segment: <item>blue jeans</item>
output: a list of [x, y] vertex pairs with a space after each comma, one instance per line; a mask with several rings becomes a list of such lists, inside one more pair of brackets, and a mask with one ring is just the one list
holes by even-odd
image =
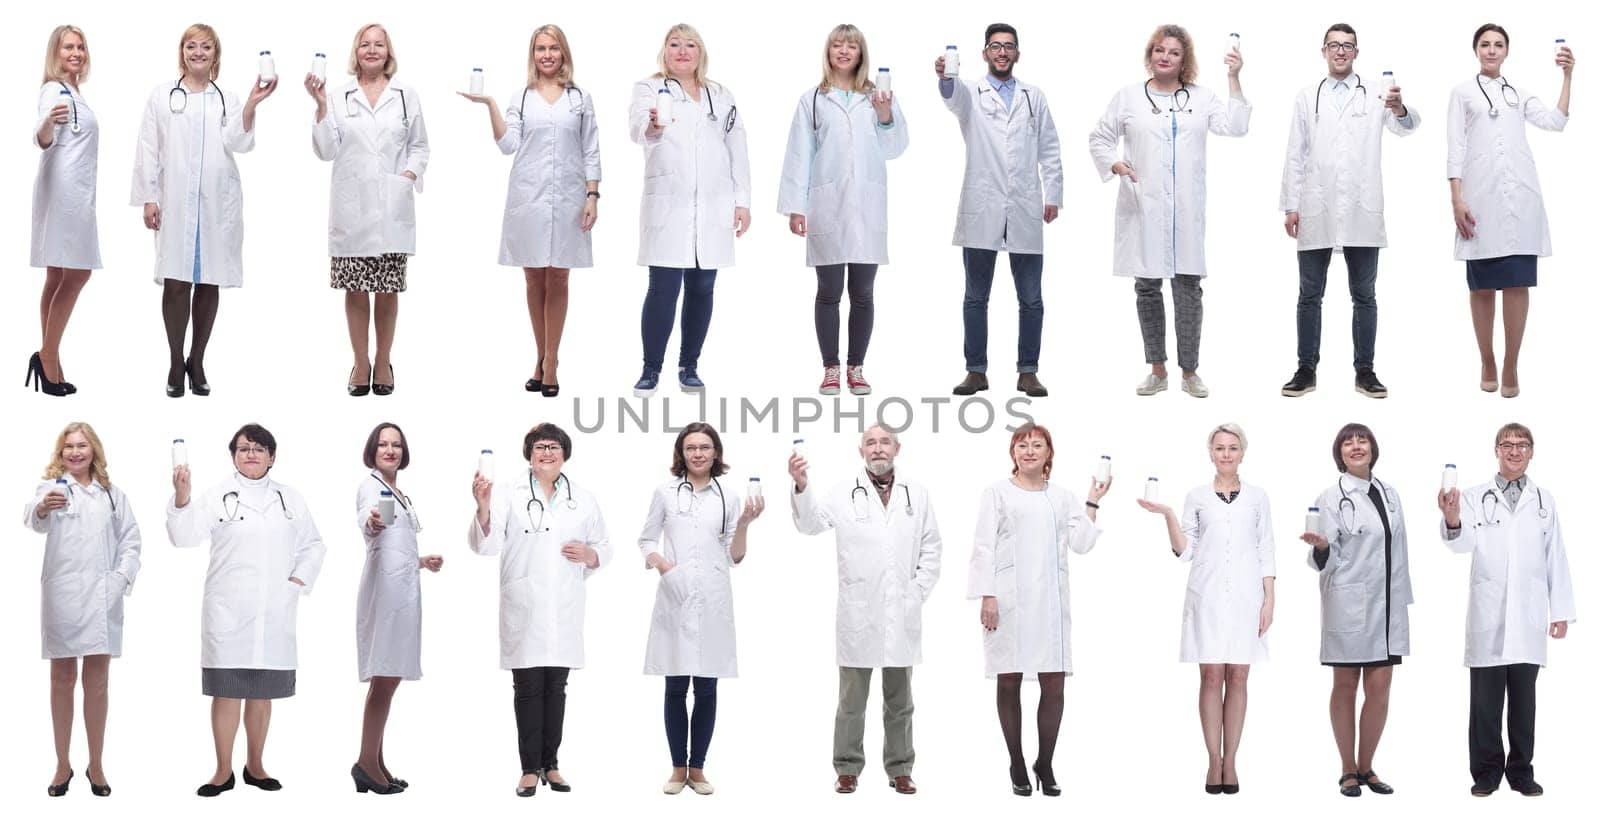
[[713, 307], [713, 292], [717, 271], [697, 268], [671, 268], [650, 266], [648, 287], [642, 310], [641, 327], [645, 367], [659, 372], [662, 368], [667, 344], [672, 332], [680, 287], [684, 293], [681, 320], [682, 327], [678, 367], [696, 367], [709, 328]]
[[691, 676], [667, 676], [665, 680], [664, 717], [670, 753], [673, 767], [703, 768], [715, 724], [717, 678], [693, 677], [694, 704], [691, 718], [686, 702], [691, 683]]
[[[963, 259], [965, 270], [965, 294], [963, 306], [964, 350], [967, 372], [985, 373], [987, 369], [988, 320], [987, 313], [997, 255], [996, 251], [963, 247]], [[1019, 332], [1017, 362], [1017, 373], [1037, 373], [1040, 352], [1044, 309], [1042, 299], [1043, 255], [1010, 252], [1008, 256], [1019, 304]]]
[[[1373, 369], [1377, 318], [1377, 309], [1375, 289], [1379, 248], [1373, 247], [1344, 247], [1343, 251], [1348, 273], [1349, 289], [1353, 306], [1352, 332], [1355, 370]], [[1299, 365], [1315, 368], [1320, 360], [1321, 305], [1332, 255], [1332, 249], [1298, 251], [1299, 277], [1299, 295], [1296, 312]]]

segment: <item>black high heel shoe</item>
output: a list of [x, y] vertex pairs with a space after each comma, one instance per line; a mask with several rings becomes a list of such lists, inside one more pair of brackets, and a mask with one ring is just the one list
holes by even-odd
[[353, 382], [355, 369], [353, 366], [347, 384], [347, 392], [349, 396], [356, 397], [365, 396], [369, 394], [371, 387], [369, 374], [369, 382], [358, 384]]
[[[374, 395], [383, 396], [387, 396], [393, 394], [395, 388], [394, 381], [394, 370], [392, 364], [389, 365], [390, 377], [389, 383], [381, 383], [374, 381], [372, 385], [372, 391]], [[374, 377], [377, 369], [374, 366]]]
[[197, 382], [194, 375], [192, 360], [186, 359], [184, 365], [184, 370], [187, 378], [189, 389], [195, 396], [210, 396], [211, 390], [208, 382]]
[[36, 392], [41, 392], [47, 395], [56, 396], [63, 396], [69, 393], [64, 383], [52, 382], [45, 376], [40, 355], [36, 352], [30, 358], [24, 383], [25, 387], [32, 385]]
[[[47, 787], [47, 794], [52, 797], [57, 797], [64, 796], [68, 791], [70, 783], [75, 773], [70, 769], [66, 779], [60, 783], [51, 785]], [[37, 359], [37, 354], [35, 354], [35, 362]]]
[[358, 793], [372, 793], [380, 795], [399, 794], [403, 789], [392, 782], [379, 783], [370, 777], [360, 768], [359, 764], [353, 764], [350, 773]]
[[1042, 794], [1048, 797], [1057, 797], [1061, 795], [1062, 791], [1057, 782], [1053, 777], [1047, 780], [1043, 775], [1038, 762], [1035, 762], [1031, 768], [1037, 780], [1038, 786]]
[[550, 781], [545, 770], [540, 770], [538, 773], [541, 784], [545, 785], [552, 791], [564, 793], [573, 791], [571, 784], [563, 780], [558, 782]]

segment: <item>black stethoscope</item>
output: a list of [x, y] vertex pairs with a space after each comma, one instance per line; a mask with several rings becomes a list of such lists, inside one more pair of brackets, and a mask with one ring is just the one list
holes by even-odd
[[[1361, 103], [1353, 116], [1360, 117], [1365, 116], [1368, 98], [1368, 93], [1359, 74], [1353, 74], [1356, 81], [1352, 91], [1359, 91], [1361, 95]], [[1314, 104], [1314, 121], [1320, 121], [1320, 98], [1324, 87], [1330, 78], [1325, 78], [1319, 83]]]
[[[714, 124], [718, 119], [715, 112], [714, 95], [710, 89], [702, 86], [702, 93], [706, 96], [708, 108], [707, 120]], [[724, 135], [730, 133], [735, 124], [737, 115], [737, 105], [730, 107], [724, 125]], [[678, 85], [679, 93], [684, 101], [691, 101], [679, 80], [673, 77], [663, 77], [663, 90], [671, 91], [666, 87], [669, 82]]]
[[[546, 511], [545, 503], [539, 498], [539, 491], [531, 470], [529, 476], [529, 485], [531, 497], [525, 507], [525, 512], [529, 521], [533, 525], [532, 529], [525, 529], [525, 533], [548, 532], [548, 528], [542, 526]], [[567, 498], [564, 505], [568, 510], [576, 510], [578, 506], [572, 495], [570, 480], [565, 479], [565, 475], [562, 471], [558, 476], [556, 483], [558, 496], [561, 485], [565, 483]], [[538, 508], [538, 519], [534, 520], [533, 509], [536, 504]]]
[[[353, 96], [360, 88], [356, 88], [345, 92], [345, 102], [346, 114], [348, 118], [355, 118], [359, 113], [358, 108], [354, 103]], [[395, 88], [400, 100], [402, 108], [402, 126], [409, 129], [409, 115], [404, 90], [400, 88]]]
[[371, 473], [371, 477], [379, 482], [382, 487], [399, 503], [406, 514], [412, 530], [417, 533], [421, 533], [420, 520], [416, 513], [409, 497], [394, 488], [374, 469]]
[[[181, 114], [186, 111], [189, 92], [182, 85], [182, 78], [180, 78], [169, 92], [169, 111], [173, 114]], [[208, 85], [215, 90], [221, 102], [221, 114], [220, 125], [226, 128], [227, 120], [226, 101], [225, 96], [214, 80], [210, 80]]]
[[[855, 513], [856, 521], [867, 521], [870, 516], [870, 496], [867, 490], [857, 478], [854, 487], [851, 492], [851, 503]], [[905, 499], [905, 513], [908, 517], [913, 515], [913, 509], [908, 485], [901, 484], [900, 488], [904, 491]], [[857, 499], [867, 502], [867, 506], [857, 505]]]
[[66, 96], [70, 109], [70, 129], [71, 133], [76, 134], [81, 133], [81, 127], [79, 122], [75, 99], [69, 87], [64, 83], [60, 83], [62, 87], [61, 95]]
[[[566, 96], [569, 106], [569, 110], [578, 117], [580, 130], [588, 108], [584, 104], [584, 96], [582, 91], [574, 85], [569, 84], [565, 88], [564, 96]], [[532, 88], [528, 87], [523, 90], [519, 107], [515, 110], [518, 120], [525, 120], [524, 112], [526, 104], [526, 96]], [[576, 94], [576, 101], [573, 100]]]
[[[1028, 111], [1030, 125], [1035, 119], [1035, 112], [1031, 100], [1031, 95], [1028, 89], [1019, 86], [1015, 89], [1024, 96]], [[1001, 112], [1009, 114], [1009, 110], [1005, 105], [1003, 99], [999, 99], [999, 104], [989, 116], [998, 118]], [[983, 93], [994, 93], [999, 98], [998, 91], [991, 86], [987, 87], [980, 85], [979, 90], [980, 98]]]
[[[1171, 94], [1172, 102], [1168, 109], [1168, 113], [1191, 113], [1189, 106], [1191, 97], [1186, 84], [1180, 80], [1180, 88]], [[1150, 90], [1150, 85], [1154, 78], [1147, 80], [1143, 87], [1144, 93], [1151, 107], [1153, 113], [1158, 115], [1163, 112], [1154, 100]]]
[[[237, 490], [225, 493], [222, 499], [223, 510], [226, 517], [220, 518], [219, 522], [228, 523], [246, 520], [239, 512], [240, 508], [240, 494]], [[283, 494], [281, 490], [275, 490], [283, 516], [285, 520], [294, 520], [294, 514], [287, 507]]]
[[[1514, 108], [1518, 107], [1520, 100], [1520, 94], [1503, 78], [1499, 78], [1502, 98], [1508, 107]], [[1476, 79], [1481, 92], [1489, 106], [1489, 117], [1498, 118], [1500, 111], [1488, 94], [1483, 81], [1483, 76], [1479, 75]]]
[[[1356, 536], [1364, 535], [1366, 529], [1365, 524], [1357, 525], [1357, 509], [1354, 501], [1346, 489], [1341, 475], [1338, 481], [1338, 487], [1341, 493], [1337, 514], [1340, 522], [1346, 532]], [[1388, 512], [1392, 514], [1398, 511], [1397, 503], [1390, 488], [1373, 478], [1371, 483], [1379, 487], [1384, 499]]]
[[[1503, 520], [1493, 513], [1499, 502], [1499, 497], [1495, 489], [1488, 489], [1480, 499], [1480, 506], [1487, 504], [1486, 514], [1491, 520], [1484, 521], [1482, 525], [1493, 527], [1503, 526]], [[1536, 487], [1535, 489], [1538, 507], [1538, 514], [1541, 519], [1549, 518], [1549, 513], [1543, 501], [1542, 490]]]
[[[685, 478], [678, 484], [675, 492], [677, 511], [679, 515], [691, 515], [693, 511], [693, 501], [695, 494], [694, 486]], [[712, 477], [711, 481], [715, 488], [721, 507], [721, 524], [720, 535], [726, 536], [726, 499], [720, 486], [720, 482], [716, 477]], [[690, 490], [686, 501], [683, 493], [685, 489]]]

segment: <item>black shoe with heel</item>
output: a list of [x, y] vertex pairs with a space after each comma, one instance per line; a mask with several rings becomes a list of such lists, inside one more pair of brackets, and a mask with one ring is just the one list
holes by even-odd
[[1053, 770], [1050, 777], [1046, 778], [1038, 762], [1035, 762], [1032, 767], [1040, 791], [1047, 797], [1056, 797], [1061, 795], [1062, 791], [1053, 776]]
[[382, 795], [396, 794], [404, 790], [392, 781], [378, 782], [368, 776], [364, 770], [360, 768], [359, 764], [354, 764], [351, 769], [350, 773], [358, 793], [372, 793]]
[[192, 360], [186, 359], [184, 365], [184, 371], [187, 378], [188, 385], [190, 392], [197, 396], [210, 396], [211, 390], [208, 382], [197, 381], [194, 374], [194, 366]]

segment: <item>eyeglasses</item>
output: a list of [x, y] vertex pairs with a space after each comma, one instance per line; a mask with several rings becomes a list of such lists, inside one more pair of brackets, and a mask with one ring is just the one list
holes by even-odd
[[1357, 47], [1356, 43], [1334, 42], [1328, 42], [1324, 44], [1324, 49], [1336, 54], [1349, 53], [1356, 51]]
[[997, 54], [1003, 52], [1010, 54], [1014, 54], [1018, 51], [1018, 47], [1016, 43], [1004, 42], [991, 42], [986, 45], [985, 50], [992, 54]]
[[550, 454], [562, 451], [561, 445], [552, 443], [540, 443], [532, 446], [531, 451], [537, 454]]
[[1504, 442], [1496, 445], [1497, 450], [1503, 453], [1521, 452], [1524, 453], [1529, 452], [1534, 448], [1531, 442]]
[[235, 453], [239, 455], [253, 455], [258, 456], [268, 453], [267, 449], [258, 445], [248, 445], [235, 448]]

